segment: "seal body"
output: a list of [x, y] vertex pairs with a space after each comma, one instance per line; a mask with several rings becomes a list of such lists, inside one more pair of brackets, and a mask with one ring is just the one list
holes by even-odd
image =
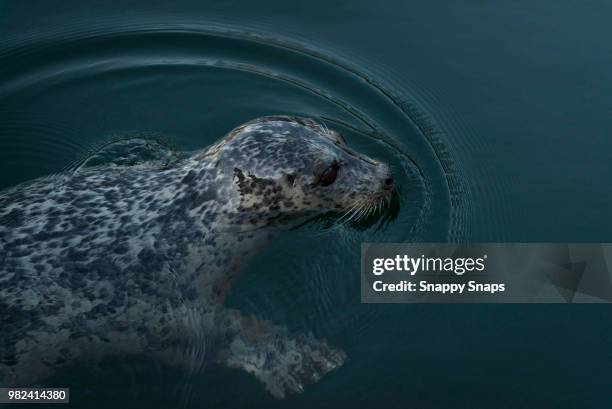
[[285, 328], [223, 307], [223, 302], [232, 281], [251, 255], [282, 231], [322, 212], [334, 211], [355, 214], [379, 205], [388, 195], [392, 182], [388, 167], [349, 149], [340, 134], [325, 128], [308, 119], [288, 117], [264, 117], [238, 127], [212, 147], [189, 156], [168, 170], [103, 166], [84, 169], [74, 174], [36, 180], [1, 193], [0, 201], [0, 384], [26, 386], [50, 376], [59, 368], [80, 363], [96, 362], [112, 355], [153, 354], [169, 365], [181, 365], [192, 371], [211, 363], [241, 368], [255, 375], [276, 398], [302, 391], [305, 384], [313, 382], [342, 364], [346, 354], [307, 334], [290, 334]]

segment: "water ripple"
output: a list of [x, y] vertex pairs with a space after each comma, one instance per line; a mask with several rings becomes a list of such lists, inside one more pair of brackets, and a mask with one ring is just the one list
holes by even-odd
[[[408, 94], [383, 74], [383, 69], [350, 62], [305, 41], [212, 23], [160, 22], [153, 19], [137, 24], [119, 19], [112, 24], [94, 21], [68, 29], [4, 38], [0, 46], [0, 116], [13, 119], [0, 121], [0, 161], [6, 163], [5, 171], [17, 174], [37, 161], [49, 164], [25, 176], [31, 177], [106, 161], [114, 163], [113, 154], [132, 163], [142, 144], [107, 144], [109, 134], [118, 135], [118, 141], [134, 140], [129, 135], [171, 134], [178, 150], [202, 149], [239, 124], [260, 115], [283, 114], [314, 117], [343, 133], [354, 149], [391, 164], [398, 185], [399, 212], [390, 224], [358, 230], [343, 226], [322, 230], [312, 226], [288, 233], [287, 240], [275, 243], [258, 257], [235, 287], [228, 302], [250, 313], [325, 337], [348, 349], [359, 351], [359, 340], [376, 326], [386, 310], [359, 303], [359, 251], [361, 242], [456, 241], [469, 237], [473, 192], [466, 189], [464, 169], [457, 164], [442, 128], [423, 109], [436, 95]], [[469, 130], [453, 115], [444, 117], [452, 126], [445, 128]], [[15, 144], [16, 159], [5, 161], [6, 148]], [[161, 148], [148, 156], [165, 158], [167, 151]]]

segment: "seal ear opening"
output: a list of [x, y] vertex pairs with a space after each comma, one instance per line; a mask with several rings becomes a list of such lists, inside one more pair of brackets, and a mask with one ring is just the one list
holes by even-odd
[[296, 175], [294, 174], [289, 174], [285, 176], [288, 184], [292, 187], [293, 187], [295, 183]]

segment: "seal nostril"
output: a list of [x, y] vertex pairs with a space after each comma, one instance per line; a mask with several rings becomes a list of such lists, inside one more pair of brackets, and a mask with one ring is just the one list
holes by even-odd
[[386, 178], [384, 182], [385, 182], [385, 185], [390, 186], [393, 184], [393, 178], [391, 177], [387, 177], [389, 178]]

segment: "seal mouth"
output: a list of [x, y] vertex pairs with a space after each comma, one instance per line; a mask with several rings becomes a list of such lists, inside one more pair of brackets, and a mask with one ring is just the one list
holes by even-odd
[[337, 222], [342, 224], [351, 222], [352, 223], [358, 223], [365, 220], [383, 215], [389, 207], [391, 203], [393, 188], [388, 188], [376, 193], [364, 199], [358, 200], [351, 205], [346, 210], [342, 211], [340, 216]]

